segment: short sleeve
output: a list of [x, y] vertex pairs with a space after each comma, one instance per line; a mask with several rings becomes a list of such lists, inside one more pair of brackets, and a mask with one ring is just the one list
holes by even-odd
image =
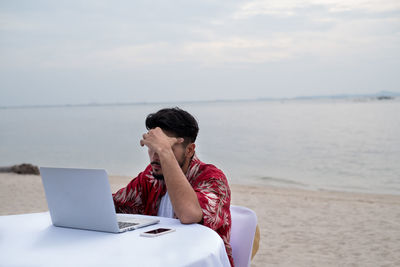
[[198, 183], [194, 189], [196, 193], [201, 207], [203, 212], [203, 225], [204, 225], [214, 230], [216, 230], [222, 227], [230, 225], [230, 190], [227, 184], [225, 179], [220, 179], [211, 177]]

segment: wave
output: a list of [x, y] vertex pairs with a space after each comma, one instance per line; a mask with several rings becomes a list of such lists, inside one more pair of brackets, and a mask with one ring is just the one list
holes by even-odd
[[264, 181], [262, 182], [273, 183], [284, 184], [288, 185], [292, 185], [304, 187], [308, 187], [309, 185], [307, 184], [292, 180], [288, 179], [272, 177], [264, 176], [260, 177], [257, 177], [257, 179]]

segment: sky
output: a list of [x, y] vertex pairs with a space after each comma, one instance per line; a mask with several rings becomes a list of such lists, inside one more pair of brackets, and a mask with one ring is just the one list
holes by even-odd
[[400, 0], [274, 0], [260, 1], [213, 0], [194, 1], [190, 0], [174, 1], [157, 0], [113, 1], [92, 0], [80, 1], [20, 0], [12, 1], [0, 0], [0, 106], [73, 104], [96, 103], [156, 102], [295, 97], [299, 96], [376, 93], [382, 91], [400, 92]]

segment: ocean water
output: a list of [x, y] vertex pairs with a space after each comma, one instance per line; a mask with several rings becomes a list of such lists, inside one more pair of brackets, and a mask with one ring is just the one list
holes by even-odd
[[[293, 100], [291, 101], [259, 101], [192, 103], [177, 104], [193, 114], [199, 121], [200, 130], [197, 142], [197, 154], [202, 161], [212, 163], [224, 171], [231, 183], [296, 187], [315, 190], [331, 190], [394, 194], [400, 194], [400, 100], [376, 101], [332, 100]], [[164, 107], [177, 106], [172, 104], [127, 105], [14, 108], [0, 108], [0, 167], [26, 162], [42, 166], [80, 167], [87, 168], [106, 168], [109, 174], [136, 176], [148, 163], [147, 150], [139, 145], [140, 137], [145, 131], [144, 120], [146, 115]]]

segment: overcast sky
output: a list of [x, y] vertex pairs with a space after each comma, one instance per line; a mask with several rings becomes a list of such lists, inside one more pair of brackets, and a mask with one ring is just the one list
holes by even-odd
[[67, 104], [117, 102], [149, 102], [190, 100], [245, 99], [264, 97], [289, 97], [315, 95], [376, 93], [382, 90], [400, 92], [400, 0], [299, 0], [235, 1], [231, 0], [133, 1], [12, 1], [0, 0], [0, 106], [48, 104]]

